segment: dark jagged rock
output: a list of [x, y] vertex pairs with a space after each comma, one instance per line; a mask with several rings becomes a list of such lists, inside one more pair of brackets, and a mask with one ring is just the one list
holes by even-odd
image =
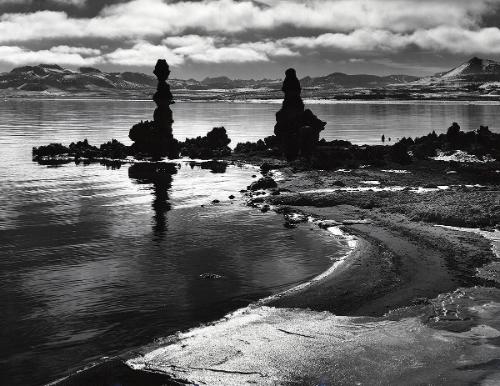
[[267, 174], [269, 172], [274, 169], [279, 169], [283, 167], [284, 165], [281, 163], [263, 162], [260, 167], [260, 170], [263, 175]]
[[200, 136], [196, 138], [189, 138], [179, 146], [181, 147], [180, 152], [182, 156], [186, 156], [193, 158], [207, 159], [227, 156], [231, 154], [231, 150], [228, 146], [231, 140], [230, 140], [224, 127], [215, 127], [203, 137]]
[[270, 177], [263, 177], [256, 181], [251, 184], [248, 188], [250, 190], [254, 191], [262, 189], [272, 189], [277, 187], [277, 183]]
[[305, 110], [301, 95], [301, 86], [294, 69], [290, 68], [285, 73], [285, 79], [283, 83], [282, 90], [285, 95], [281, 110], [276, 113], [276, 124], [274, 130], [277, 140], [281, 147], [287, 159], [292, 160], [300, 156], [307, 157], [311, 156], [319, 140], [319, 133], [323, 130], [326, 123], [317, 118], [309, 109]]
[[252, 142], [248, 141], [243, 143], [238, 143], [235, 148], [234, 151], [236, 153], [246, 153], [259, 152], [266, 151], [267, 147], [265, 143], [262, 139], [260, 139], [256, 142]]
[[38, 157], [53, 157], [62, 155], [69, 154], [69, 148], [65, 146], [60, 143], [50, 143], [52, 144], [37, 147], [33, 147], [32, 152], [32, 153], [35, 158]]
[[129, 155], [130, 151], [129, 147], [121, 143], [115, 139], [113, 139], [106, 143], [100, 145], [99, 151], [102, 157], [114, 159], [124, 159]]
[[202, 169], [210, 170], [213, 174], [220, 173], [225, 173], [228, 165], [226, 162], [222, 162], [214, 160], [210, 160], [212, 161], [208, 161], [200, 163], [201, 170]]
[[78, 164], [82, 161], [84, 165], [91, 162], [98, 161], [108, 166], [118, 165], [124, 159], [131, 154], [131, 148], [114, 139], [97, 147], [90, 144], [86, 138], [83, 141], [73, 142], [67, 147], [59, 143], [52, 143], [48, 145], [33, 148], [32, 152], [33, 156], [33, 160], [41, 164], [48, 165], [54, 164], [66, 163], [74, 161]]
[[69, 146], [69, 154], [73, 156], [77, 159], [82, 158], [92, 159], [101, 156], [98, 148], [94, 146], [89, 144], [87, 139], [82, 140], [84, 141], [79, 141], [75, 143], [73, 141]]
[[250, 142], [238, 143], [234, 149], [234, 153], [267, 153], [270, 155], [280, 155], [279, 148], [279, 144], [275, 135], [273, 135], [264, 138], [264, 140], [260, 139], [256, 142]]
[[166, 82], [170, 74], [169, 66], [164, 59], [158, 59], [153, 73], [154, 73], [158, 80], [157, 90], [154, 95], [153, 99], [157, 106], [153, 115], [154, 121], [142, 121], [131, 128], [129, 135], [130, 139], [135, 143], [131, 146], [134, 154], [144, 154], [156, 157], [168, 156], [170, 158], [177, 158], [179, 154], [179, 143], [173, 138], [172, 130], [173, 116], [169, 105], [174, 103], [172, 94], [169, 86]]
[[413, 140], [410, 138], [403, 138], [395, 145], [407, 147], [417, 159], [424, 159], [437, 155], [437, 150], [448, 152], [452, 152], [457, 150], [461, 150], [473, 155], [480, 157], [488, 155], [500, 161], [500, 134], [491, 132], [487, 126], [480, 126], [479, 129], [465, 132], [461, 130], [461, 128], [455, 121], [447, 130], [446, 134], [437, 135], [434, 131], [427, 135], [422, 137], [418, 137]]

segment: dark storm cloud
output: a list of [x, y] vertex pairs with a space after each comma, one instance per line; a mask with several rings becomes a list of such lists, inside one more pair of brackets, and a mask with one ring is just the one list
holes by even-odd
[[390, 70], [407, 69], [413, 72], [431, 71], [452, 61], [475, 54], [491, 57], [500, 55], [499, 2], [491, 0], [317, 0], [295, 1], [264, 0], [258, 1], [215, 0], [191, 1], [135, 0], [119, 1], [65, 0], [0, 0], [0, 63], [19, 64], [53, 61], [67, 65], [133, 66], [137, 67], [148, 66], [159, 57], [164, 57], [174, 66], [181, 66], [202, 71], [215, 65], [230, 65], [244, 73], [258, 63], [267, 69], [279, 69], [292, 62], [312, 72], [334, 66], [356, 69], [371, 68]]
[[109, 5], [111, 5], [125, 2], [128, 0], [107, 0], [103, 1], [95, 0], [0, 0], [0, 13], [30, 13], [40, 11], [63, 11], [73, 17], [96, 17], [102, 9]]

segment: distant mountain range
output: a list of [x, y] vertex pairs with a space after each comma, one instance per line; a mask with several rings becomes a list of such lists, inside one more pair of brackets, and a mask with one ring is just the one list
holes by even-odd
[[[76, 71], [64, 68], [54, 64], [41, 64], [36, 66], [26, 66], [16, 68], [9, 72], [0, 74], [0, 89], [8, 88], [29, 91], [59, 90], [76, 92], [85, 91], [94, 91], [98, 89], [135, 90], [154, 88], [157, 80], [154, 76], [141, 73], [130, 72], [116, 73], [106, 73], [92, 67], [83, 67]], [[369, 75], [349, 75], [342, 73], [335, 73], [320, 77], [306, 77], [301, 80], [302, 87], [320, 88], [325, 87], [350, 88], [361, 87], [366, 88], [383, 86], [395, 83], [405, 83], [417, 80], [417, 77], [402, 75], [381, 76]], [[262, 88], [281, 89], [281, 80], [264, 79], [260, 80], [233, 80], [226, 76], [208, 77], [200, 81], [193, 79], [184, 80], [178, 79], [170, 79], [169, 83], [172, 89], [203, 90], [218, 89], [225, 90], [246, 88], [255, 89]]]
[[[474, 58], [454, 69], [423, 78], [406, 75], [379, 76], [362, 74], [352, 75], [336, 72], [325, 76], [315, 77], [305, 77], [300, 80], [306, 97], [335, 98], [412, 98], [427, 97], [435, 91], [453, 93], [461, 93], [498, 96], [500, 88], [500, 63], [490, 60]], [[0, 94], [5, 96], [28, 95], [55, 95], [70, 96], [77, 95], [102, 96], [114, 96], [149, 97], [156, 85], [156, 78], [152, 75], [134, 72], [108, 73], [89, 67], [83, 67], [77, 70], [66, 69], [56, 64], [39, 64], [41, 65], [18, 67], [9, 72], [0, 74]], [[177, 90], [176, 97], [200, 99], [281, 98], [281, 79], [246, 80], [232, 79], [226, 76], [208, 77], [200, 81], [193, 79], [170, 79], [169, 84], [173, 90]]]

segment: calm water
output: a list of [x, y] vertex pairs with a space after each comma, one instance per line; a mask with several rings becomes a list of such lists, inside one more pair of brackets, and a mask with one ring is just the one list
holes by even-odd
[[[248, 185], [255, 170], [231, 166], [222, 174], [185, 163], [149, 175], [127, 165], [113, 171], [100, 165], [47, 167], [31, 163], [31, 147], [55, 141], [66, 143], [84, 138], [97, 145], [114, 137], [128, 144], [127, 131], [134, 122], [152, 117], [153, 102], [101, 101], [0, 101], [0, 147], [0, 308], [0, 384], [40, 384], [64, 375], [70, 370], [106, 355], [112, 355], [149, 343], [155, 338], [220, 317], [228, 311], [306, 280], [325, 270], [342, 251], [336, 239], [306, 227], [290, 230], [284, 228], [280, 216], [245, 207], [239, 198], [233, 202], [226, 198]], [[361, 143], [377, 143], [382, 133], [392, 137], [421, 135], [432, 129], [442, 131], [454, 120], [466, 128], [475, 128], [484, 123], [498, 131], [500, 112], [497, 105], [437, 104], [333, 104], [312, 106], [314, 112], [329, 123], [323, 135], [328, 139], [339, 138]], [[272, 134], [276, 104], [179, 103], [174, 106], [175, 134], [178, 138], [201, 135], [214, 126], [225, 125], [233, 142], [253, 140]], [[198, 275], [209, 272], [223, 275], [221, 280], [202, 280]], [[217, 206], [208, 204], [215, 198], [222, 200]]]

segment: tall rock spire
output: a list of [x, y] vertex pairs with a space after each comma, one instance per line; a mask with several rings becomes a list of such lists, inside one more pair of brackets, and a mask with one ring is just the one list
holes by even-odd
[[319, 132], [323, 130], [326, 123], [318, 119], [309, 109], [305, 110], [304, 104], [301, 97], [301, 88], [300, 83], [293, 68], [286, 69], [282, 90], [285, 94], [281, 110], [276, 113], [276, 123], [274, 131], [284, 154], [290, 160], [294, 159], [299, 156], [310, 157], [319, 139]]
[[173, 115], [169, 105], [174, 103], [172, 95], [167, 80], [170, 74], [170, 69], [165, 59], [159, 59], [153, 72], [158, 80], [157, 90], [153, 96], [153, 99], [157, 106], [153, 115], [154, 121], [149, 121], [141, 122], [133, 126], [129, 134], [130, 139], [135, 142], [132, 146], [134, 154], [142, 154], [152, 156], [156, 158], [167, 156], [170, 158], [174, 158], [178, 157], [179, 151], [178, 141], [174, 139], [172, 132]]

